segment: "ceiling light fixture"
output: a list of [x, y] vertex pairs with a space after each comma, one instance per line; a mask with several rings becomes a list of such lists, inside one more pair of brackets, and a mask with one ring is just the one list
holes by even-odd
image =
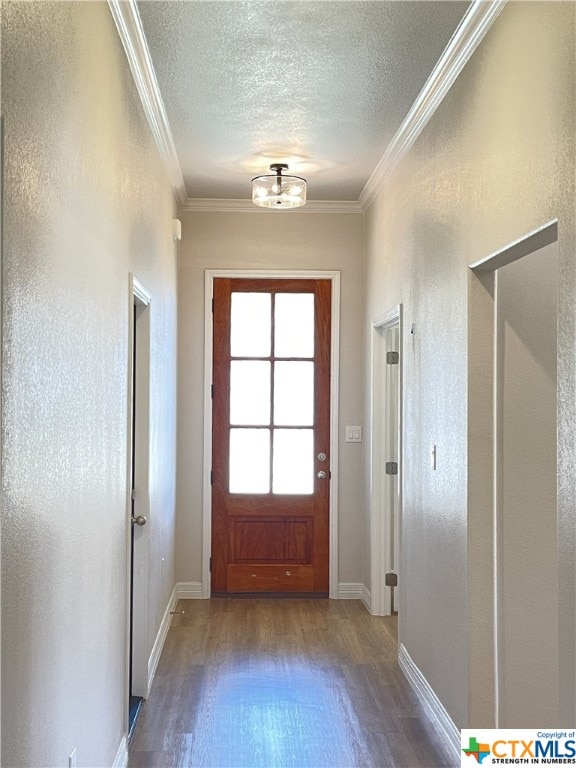
[[282, 175], [282, 170], [288, 170], [288, 164], [275, 163], [270, 165], [271, 174], [258, 176], [252, 179], [252, 202], [256, 205], [267, 208], [280, 209], [296, 208], [306, 204], [306, 191], [307, 183], [304, 178], [292, 175]]

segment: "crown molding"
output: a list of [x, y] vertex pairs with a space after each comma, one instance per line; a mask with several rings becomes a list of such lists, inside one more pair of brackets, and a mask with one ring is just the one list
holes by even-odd
[[364, 213], [358, 202], [354, 201], [308, 201], [305, 206], [296, 209], [279, 211], [255, 206], [250, 199], [221, 199], [199, 198], [188, 198], [180, 209], [184, 211], [201, 212], [235, 212], [269, 214], [288, 213]]
[[393, 138], [358, 198], [358, 202], [363, 211], [367, 210], [394, 169], [411, 148], [431, 118], [463, 68], [505, 5], [508, 0], [474, 0], [461, 22], [396, 134]]
[[157, 80], [135, 0], [107, 0], [121, 39], [146, 117], [170, 181], [177, 202], [181, 205], [186, 202], [186, 191], [168, 119]]

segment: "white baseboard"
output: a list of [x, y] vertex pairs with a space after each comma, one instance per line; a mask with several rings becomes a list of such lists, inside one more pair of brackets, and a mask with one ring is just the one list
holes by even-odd
[[204, 596], [201, 582], [180, 582], [176, 584], [175, 589], [177, 599], [203, 599]]
[[[370, 611], [370, 593], [363, 583], [339, 583], [337, 590], [337, 599], [356, 599], [361, 600]], [[206, 599], [201, 582], [178, 582], [175, 587], [176, 599]]]
[[158, 632], [153, 648], [148, 661], [148, 682], [147, 689], [149, 694], [154, 676], [157, 668], [167, 634], [170, 627], [171, 619], [171, 612], [173, 611], [177, 601], [176, 587], [174, 587], [167, 606], [161, 623]]
[[363, 600], [363, 591], [365, 588], [362, 583], [339, 583], [337, 591], [337, 599], [352, 599]]
[[398, 656], [399, 665], [410, 684], [427, 711], [430, 717], [436, 721], [447, 747], [453, 752], [456, 764], [460, 764], [461, 759], [460, 742], [460, 733], [432, 688], [422, 673], [413, 661], [403, 644], [400, 644]]
[[127, 740], [126, 735], [124, 735], [119, 746], [116, 756], [113, 763], [112, 768], [126, 768], [128, 764], [128, 757]]
[[[356, 599], [361, 600], [369, 610], [370, 604], [370, 593], [363, 583], [339, 583], [337, 590], [337, 599]], [[177, 599], [206, 599], [201, 582], [178, 582], [175, 587]]]

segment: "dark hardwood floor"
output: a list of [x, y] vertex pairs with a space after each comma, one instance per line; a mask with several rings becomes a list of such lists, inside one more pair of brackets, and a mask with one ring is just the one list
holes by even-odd
[[256, 599], [180, 601], [177, 609], [186, 612], [173, 618], [149, 699], [145, 702], [129, 750], [131, 768], [164, 768], [168, 766], [194, 766], [205, 768], [381, 768], [437, 768], [454, 765], [396, 663], [396, 618], [370, 616], [359, 601], [260, 598]]

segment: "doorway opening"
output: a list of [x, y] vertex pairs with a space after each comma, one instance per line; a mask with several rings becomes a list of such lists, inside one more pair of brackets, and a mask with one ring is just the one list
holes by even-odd
[[371, 577], [370, 610], [373, 615], [388, 615], [397, 614], [400, 606], [401, 510], [401, 477], [402, 469], [401, 452], [402, 404], [402, 355], [401, 344], [402, 309], [401, 304], [390, 313], [373, 321], [372, 328], [371, 471], [371, 507], [370, 530], [371, 554]]
[[127, 555], [128, 571], [127, 664], [127, 705], [126, 709], [128, 738], [132, 734], [142, 702], [148, 695], [149, 690], [147, 649], [149, 554], [149, 438], [150, 358], [150, 308], [151, 296], [137, 279], [131, 274], [130, 279], [129, 355], [128, 368], [129, 393], [128, 424], [128, 529]]
[[553, 727], [559, 720], [559, 621], [557, 479], [557, 250], [558, 228], [555, 220], [475, 265], [470, 272], [469, 427], [468, 588], [472, 621], [469, 655], [473, 661], [470, 684], [473, 705], [469, 717], [483, 727], [510, 728]]

